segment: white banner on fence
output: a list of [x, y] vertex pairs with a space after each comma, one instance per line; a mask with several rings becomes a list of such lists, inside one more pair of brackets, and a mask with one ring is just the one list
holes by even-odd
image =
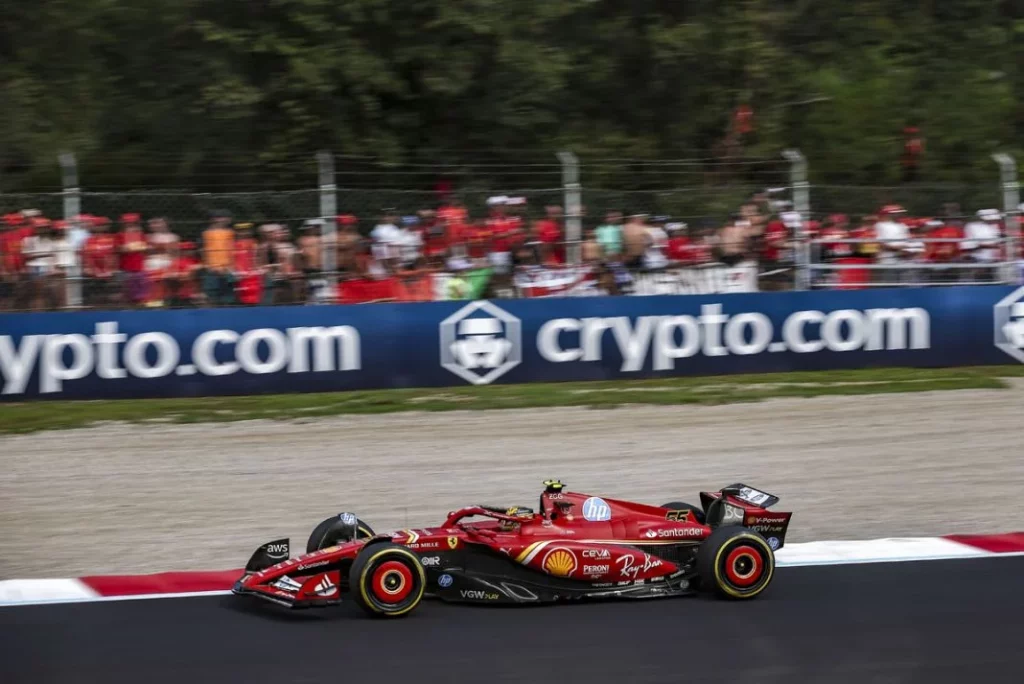
[[744, 262], [731, 267], [720, 264], [688, 268], [671, 268], [656, 272], [634, 274], [633, 295], [703, 294], [745, 293], [757, 291], [757, 264], [752, 262]]
[[568, 266], [561, 268], [546, 268], [540, 267], [519, 269], [514, 276], [514, 284], [520, 297], [552, 297], [585, 296], [602, 294], [596, 287], [592, 269], [586, 266], [577, 267]]

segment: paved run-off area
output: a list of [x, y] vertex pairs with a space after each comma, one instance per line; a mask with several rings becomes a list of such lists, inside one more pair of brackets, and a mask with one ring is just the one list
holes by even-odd
[[717, 406], [642, 406], [607, 409], [578, 408], [347, 416], [292, 422], [257, 421], [190, 425], [128, 424], [0, 437], [0, 523], [5, 543], [0, 562], [0, 579], [239, 567], [258, 544], [286, 534], [301, 548], [313, 525], [339, 510], [353, 510], [380, 531], [439, 523], [446, 512], [468, 503], [532, 505], [545, 478], [558, 477], [577, 490], [658, 503], [676, 499], [697, 500], [697, 492], [741, 480], [782, 496], [778, 509], [795, 511], [789, 541], [1024, 530], [1024, 508], [1018, 505], [1024, 466], [1019, 450], [1024, 387], [1008, 389], [786, 399]]

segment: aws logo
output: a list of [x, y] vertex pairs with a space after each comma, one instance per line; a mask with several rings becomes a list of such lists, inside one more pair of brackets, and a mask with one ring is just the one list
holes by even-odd
[[566, 577], [573, 573], [578, 567], [578, 563], [574, 553], [566, 549], [561, 548], [557, 548], [548, 552], [544, 558], [542, 564], [543, 569], [550, 574], [559, 577]]

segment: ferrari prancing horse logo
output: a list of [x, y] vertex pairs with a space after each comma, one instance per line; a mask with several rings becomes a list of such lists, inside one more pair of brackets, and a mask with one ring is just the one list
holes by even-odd
[[450, 535], [447, 539], [447, 543], [449, 548], [453, 550], [457, 548], [458, 544], [458, 538]]

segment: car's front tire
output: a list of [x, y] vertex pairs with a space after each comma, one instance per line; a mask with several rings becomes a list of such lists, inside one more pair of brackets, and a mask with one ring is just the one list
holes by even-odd
[[698, 551], [696, 565], [702, 589], [714, 591], [722, 596], [735, 599], [750, 599], [762, 593], [771, 582], [775, 568], [774, 552], [764, 538], [756, 531], [737, 526], [728, 526], [716, 528], [702, 544]]
[[399, 617], [407, 614], [417, 607], [422, 599], [426, 584], [425, 573], [417, 555], [402, 546], [388, 542], [378, 543], [371, 542], [359, 552], [350, 569], [349, 582], [352, 596], [358, 605], [371, 615], [377, 617]]

